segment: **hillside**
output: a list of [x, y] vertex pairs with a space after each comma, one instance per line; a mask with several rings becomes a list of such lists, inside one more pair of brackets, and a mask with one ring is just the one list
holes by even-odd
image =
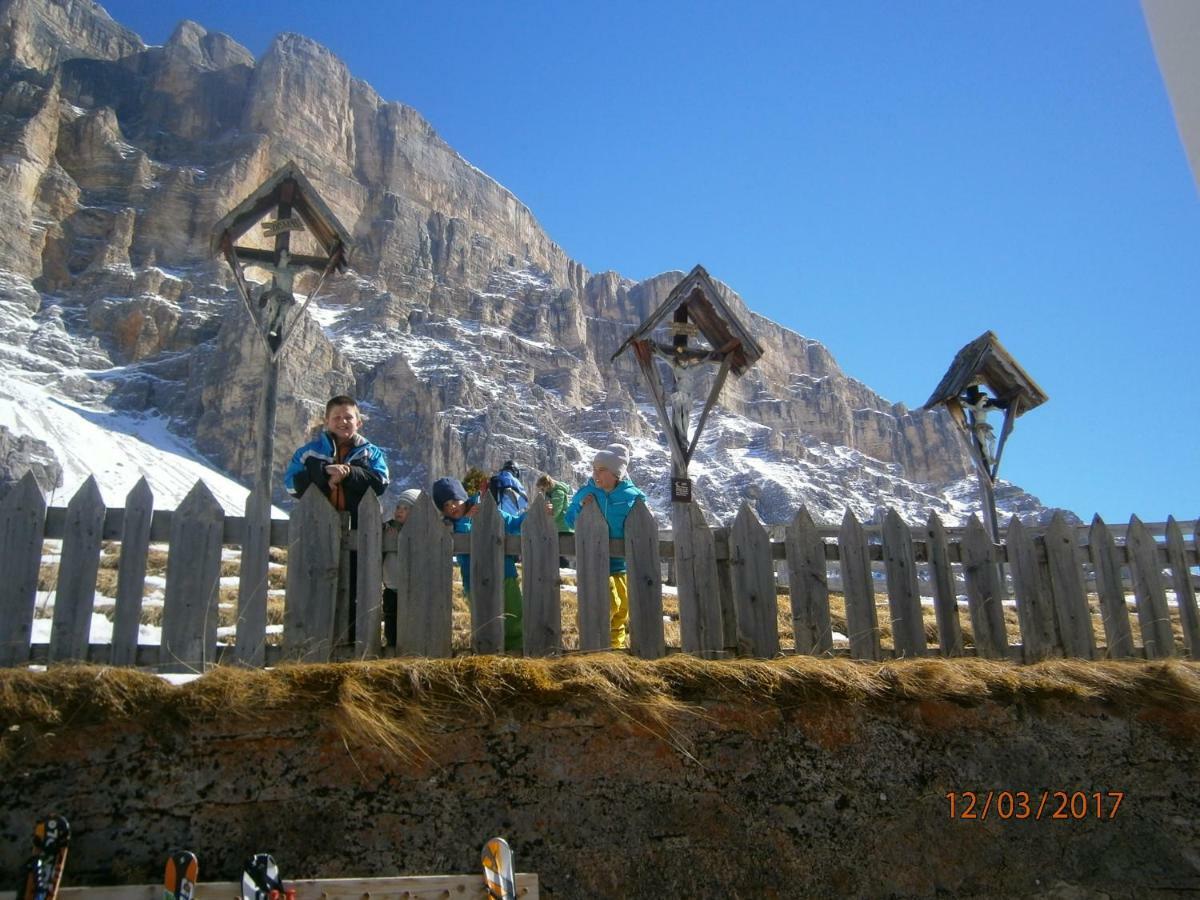
[[[521, 201], [446, 145], [415, 109], [380, 97], [325, 48], [301, 35], [280, 34], [259, 60], [228, 36], [183, 21], [164, 46], [148, 46], [88, 0], [7, 0], [0, 30], [0, 209], [11, 226], [0, 246], [0, 400], [20, 407], [37, 389], [76, 409], [113, 435], [139, 431], [144, 442], [170, 455], [142, 469], [181, 468], [158, 502], [169, 507], [198, 459], [234, 482], [248, 483], [255, 461], [248, 430], [260, 397], [261, 360], [228, 271], [209, 255], [211, 226], [287, 159], [296, 159], [353, 237], [352, 270], [328, 283], [284, 359], [276, 447], [279, 471], [334, 392], [358, 395], [371, 419], [365, 432], [387, 451], [397, 490], [475, 465], [492, 469], [506, 459], [579, 483], [594, 449], [621, 438], [633, 445], [632, 474], [663, 510], [668, 459], [647, 394], [628, 354], [610, 364], [611, 352], [678, 281], [678, 271], [636, 283], [613, 272], [593, 273], [564, 254]], [[906, 410], [845, 374], [822, 344], [770, 322], [730, 290], [727, 299], [767, 351], [756, 368], [725, 390], [694, 465], [697, 495], [723, 521], [748, 497], [766, 522], [783, 521], [801, 505], [834, 522], [848, 506], [864, 519], [891, 505], [916, 522], [931, 509], [959, 521], [976, 505], [963, 443], [945, 415]], [[11, 417], [0, 425], [15, 450], [6, 454], [6, 481], [37, 462], [50, 490], [57, 462], [67, 496], [101, 437], [41, 445], [37, 418]], [[1006, 511], [1041, 517], [1037, 499], [1008, 486], [1000, 499]], [[133, 466], [105, 472], [106, 501], [116, 502], [137, 477]], [[113, 446], [102, 453], [139, 457], [141, 452]]]

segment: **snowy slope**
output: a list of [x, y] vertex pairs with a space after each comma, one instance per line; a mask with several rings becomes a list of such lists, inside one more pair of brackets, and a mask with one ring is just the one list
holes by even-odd
[[63, 484], [47, 498], [49, 505], [64, 506], [89, 476], [95, 477], [105, 504], [114, 507], [123, 506], [128, 491], [144, 476], [153, 492], [156, 508], [174, 509], [198, 480], [203, 481], [228, 514], [242, 514], [248, 489], [209, 466], [185, 441], [167, 430], [167, 423], [159, 417], [137, 417], [100, 407], [86, 407], [61, 397], [48, 388], [21, 379], [16, 373], [9, 372], [0, 385], [0, 423], [15, 434], [33, 436], [47, 443], [63, 467]]

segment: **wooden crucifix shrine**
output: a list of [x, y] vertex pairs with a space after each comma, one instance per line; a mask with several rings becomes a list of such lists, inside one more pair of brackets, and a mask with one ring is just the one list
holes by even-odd
[[[308, 305], [331, 272], [347, 268], [350, 245], [348, 234], [294, 162], [288, 162], [215, 225], [212, 238], [212, 252], [222, 254], [233, 272], [237, 287], [266, 351], [265, 389], [259, 417], [259, 465], [254, 488], [262, 498], [270, 498], [279, 357]], [[292, 287], [297, 274], [308, 269], [322, 273], [302, 306], [297, 309]], [[271, 282], [254, 295], [245, 274], [245, 267], [256, 267], [271, 273]], [[297, 246], [292, 243], [293, 233], [301, 236]], [[237, 244], [244, 238], [257, 246]], [[276, 218], [263, 220], [273, 210]], [[251, 232], [261, 222], [261, 233]]]
[[[663, 302], [613, 354], [613, 360], [631, 346], [648, 384], [672, 454], [672, 501], [679, 503], [691, 502], [688, 468], [708, 417], [730, 372], [739, 377], [760, 358], [764, 352], [728, 308], [705, 269], [698, 265], [680, 281]], [[694, 429], [690, 427], [693, 408], [703, 382], [714, 365], [718, 369]], [[672, 377], [671, 385], [665, 384], [655, 358], [665, 361]]]
[[[993, 541], [999, 543], [999, 526], [994, 489], [1003, 452], [1017, 418], [1045, 402], [1049, 398], [1007, 351], [990, 329], [961, 349], [923, 409], [945, 405], [968, 441], [971, 457], [977, 472], [983, 497], [983, 514]], [[987, 417], [994, 411], [1003, 412], [1003, 422], [998, 439]]]
[[[763, 350], [732, 313], [704, 268], [698, 265], [680, 281], [663, 302], [612, 355], [614, 360], [630, 346], [646, 379], [670, 449], [672, 461], [672, 524], [675, 568], [680, 604], [681, 636], [684, 651], [713, 657], [722, 653], [729, 624], [723, 624], [715, 559], [697, 549], [700, 535], [707, 533], [700, 508], [691, 506], [692, 490], [687, 471], [710, 413], [730, 372], [741, 377], [763, 354]], [[691, 427], [692, 408], [713, 368], [717, 369], [695, 426]], [[664, 383], [664, 374], [670, 374], [670, 384]]]

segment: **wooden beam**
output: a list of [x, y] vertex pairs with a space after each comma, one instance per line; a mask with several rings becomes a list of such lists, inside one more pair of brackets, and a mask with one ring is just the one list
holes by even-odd
[[724, 384], [730, 370], [730, 359], [726, 356], [722, 361], [720, 369], [715, 379], [690, 443], [684, 456], [685, 464], [690, 464], [704, 426], [708, 416]]

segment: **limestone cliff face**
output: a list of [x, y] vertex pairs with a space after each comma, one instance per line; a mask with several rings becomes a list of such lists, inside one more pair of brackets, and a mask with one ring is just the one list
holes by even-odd
[[[102, 350], [114, 373], [82, 391], [128, 408], [149, 402], [230, 474], [249, 478], [253, 454], [225, 425], [229, 411], [253, 403], [260, 373], [229, 273], [209, 255], [211, 226], [287, 159], [296, 159], [355, 240], [351, 273], [328, 281], [298, 344], [289, 350], [277, 446], [286, 448], [303, 436], [309, 416], [333, 389], [355, 391], [373, 415], [369, 435], [388, 450], [401, 488], [474, 464], [487, 468], [511, 457], [534, 469], [582, 478], [591, 449], [619, 438], [633, 442], [636, 478], [651, 487], [662, 481], [668, 464], [650, 401], [630, 354], [609, 360], [631, 329], [675, 286], [679, 272], [635, 283], [613, 272], [593, 274], [564, 254], [516, 197], [458, 155], [414, 109], [383, 99], [325, 48], [302, 35], [281, 34], [259, 60], [230, 38], [183, 21], [163, 47], [147, 47], [93, 3], [60, 0], [12, 0], [0, 7], [0, 214], [13, 225], [0, 236], [0, 270], [41, 293], [41, 306], [76, 310], [62, 320], [68, 338]], [[727, 299], [767, 350], [759, 366], [727, 387], [697, 465], [729, 474], [727, 485], [700, 478], [698, 492], [710, 508], [726, 513], [756, 481], [774, 481], [788, 503], [837, 507], [839, 483], [849, 504], [861, 512], [899, 500], [938, 506], [937, 486], [970, 474], [962, 442], [946, 418], [894, 406], [842, 372], [825, 347], [754, 314], [732, 291]], [[771, 463], [779, 477], [745, 465], [746, 452]], [[843, 470], [812, 475], [836, 456]]]
[[90, 0], [6, 0], [0, 4], [0, 54], [23, 67], [45, 71], [68, 59], [79, 57], [113, 60], [120, 59], [143, 50], [145, 46], [137, 35], [113, 21], [100, 5]]

